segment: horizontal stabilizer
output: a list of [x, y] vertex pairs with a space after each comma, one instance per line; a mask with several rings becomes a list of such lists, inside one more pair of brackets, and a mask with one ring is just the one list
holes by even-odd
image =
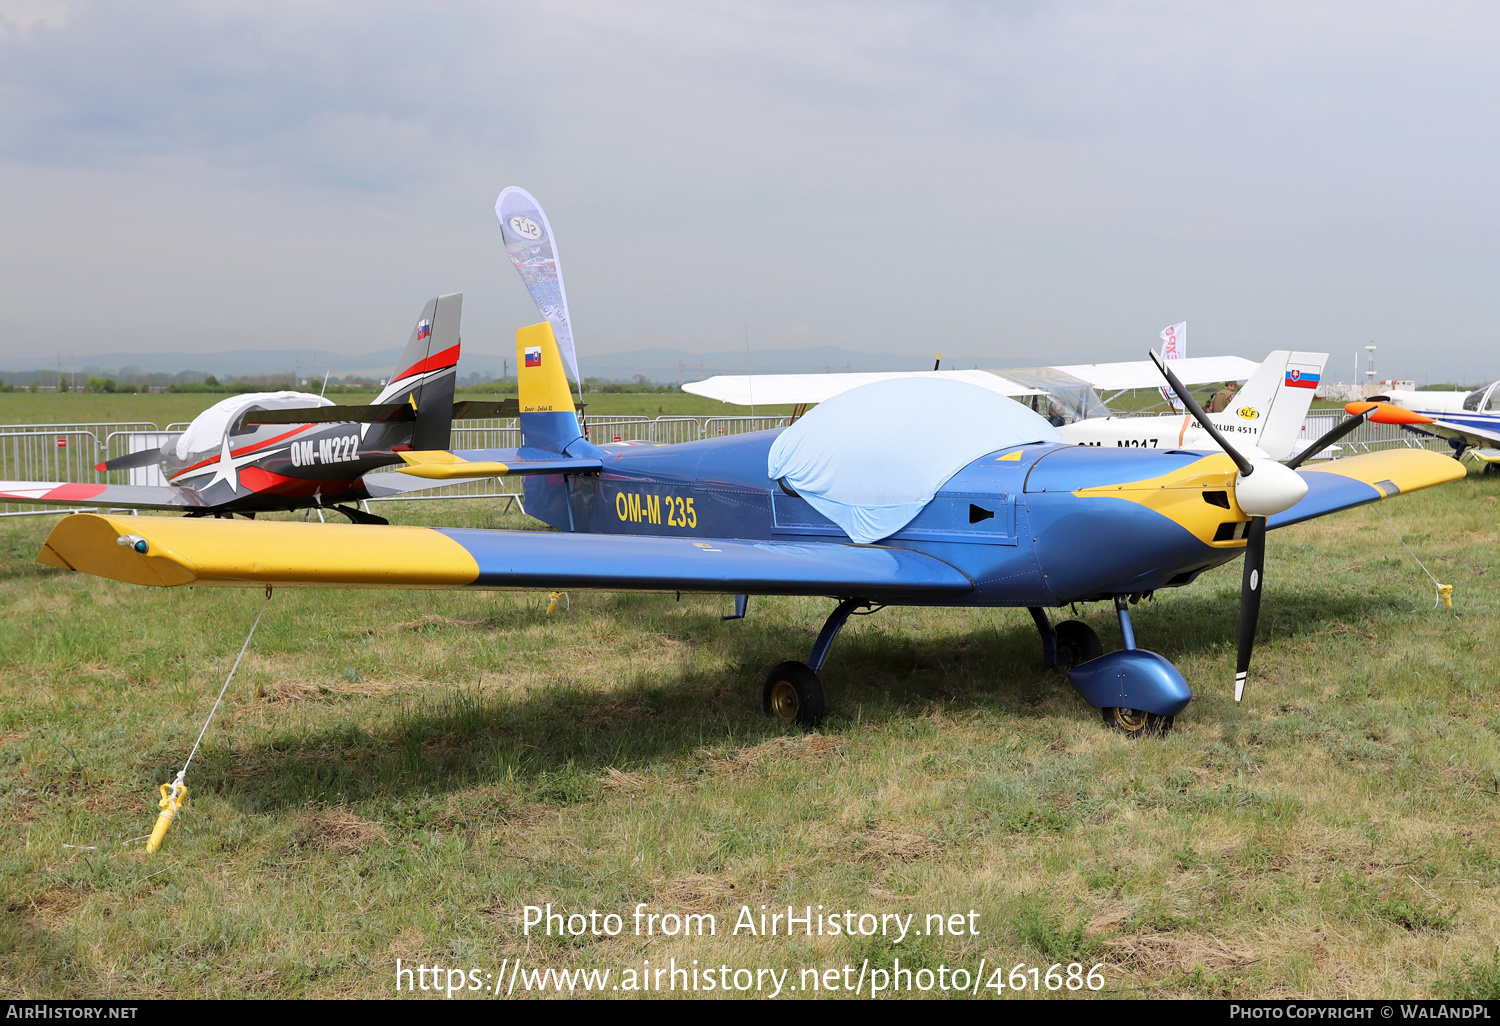
[[374, 423], [413, 421], [416, 416], [416, 409], [408, 403], [384, 403], [364, 405], [338, 405], [319, 407], [280, 409], [257, 409], [246, 413], [241, 421], [246, 425], [279, 424]]
[[[95, 466], [94, 469], [99, 472], [109, 472], [154, 466], [160, 462], [162, 458], [161, 448], [147, 448], [108, 460]], [[178, 435], [165, 436], [169, 442], [175, 442]]]
[[186, 490], [170, 486], [118, 485], [108, 484], [14, 481], [0, 481], [0, 502], [32, 503], [47, 505], [70, 505], [111, 508], [131, 508], [168, 510], [197, 507], [201, 504], [194, 494]]
[[511, 418], [518, 417], [520, 411], [518, 399], [513, 398], [496, 401], [458, 401], [453, 404], [453, 420]]
[[1274, 529], [1408, 492], [1461, 479], [1467, 474], [1460, 461], [1430, 450], [1404, 448], [1358, 455], [1299, 469], [1298, 473], [1309, 486], [1308, 494], [1290, 508], [1268, 518], [1268, 527]]
[[[334, 406], [251, 411], [242, 419], [245, 424], [377, 423], [413, 421], [417, 413], [408, 402], [379, 404]], [[515, 398], [496, 401], [463, 401], [452, 403], [452, 416], [453, 420], [511, 418], [519, 416], [519, 403]], [[584, 404], [578, 404], [577, 409], [581, 411]]]
[[441, 480], [533, 474], [569, 474], [594, 473], [602, 469], [602, 460], [589, 458], [574, 458], [543, 450], [523, 447], [516, 449], [405, 451], [397, 454], [408, 464], [397, 472], [434, 480]]
[[166, 587], [180, 585], [423, 588], [544, 588], [837, 596], [858, 595], [872, 600], [931, 599], [971, 592], [971, 580], [942, 560], [905, 549], [841, 544], [329, 524], [154, 517], [126, 518], [86, 514], [67, 517], [52, 530], [38, 560], [127, 583]]
[[511, 471], [505, 463], [490, 460], [472, 461], [461, 458], [450, 451], [440, 450], [423, 450], [419, 451], [403, 451], [398, 453], [406, 465], [396, 471], [423, 479], [440, 481], [507, 476]]
[[[468, 400], [455, 402], [453, 409], [454, 420], [471, 419], [513, 418], [521, 415], [519, 400], [511, 398], [498, 401], [472, 401]], [[583, 412], [587, 404], [575, 402], [574, 407], [577, 412]]]

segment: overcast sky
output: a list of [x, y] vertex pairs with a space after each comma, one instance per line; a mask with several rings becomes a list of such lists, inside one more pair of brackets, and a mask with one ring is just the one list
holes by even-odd
[[824, 344], [871, 352], [966, 354], [1000, 363], [1139, 359], [1165, 324], [1188, 320], [1190, 353], [1259, 355], [1276, 346], [1330, 351], [1332, 376], [1349, 378], [1355, 349], [1374, 340], [1382, 376], [1500, 378], [1500, 320], [1496, 309], [1500, 6], [1456, 3], [795, 3], [709, 2], [389, 4], [0, 0], [0, 350], [5, 355], [129, 351], [322, 348], [357, 353], [401, 344], [428, 296], [463, 291], [465, 347], [500, 354], [536, 312], [504, 254], [491, 207], [501, 187], [522, 184], [542, 201], [558, 237], [583, 372], [591, 354], [667, 345], [702, 352], [741, 347], [746, 326], [755, 349]]

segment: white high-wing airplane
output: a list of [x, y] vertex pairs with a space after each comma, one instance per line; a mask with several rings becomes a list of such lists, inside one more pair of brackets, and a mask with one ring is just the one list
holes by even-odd
[[[1395, 390], [1385, 394], [1372, 396], [1367, 402], [1397, 406], [1404, 412], [1377, 410], [1370, 419], [1379, 423], [1397, 423], [1413, 433], [1446, 439], [1458, 459], [1468, 451], [1485, 463], [1485, 473], [1500, 472], [1500, 422], [1500, 382], [1495, 382], [1470, 392], [1416, 391]], [[1366, 404], [1351, 403], [1346, 409], [1353, 413], [1359, 412]]]
[[[966, 381], [1029, 403], [1050, 395], [1073, 419], [1058, 428], [1064, 439], [1080, 445], [1159, 448], [1212, 449], [1219, 447], [1189, 414], [1148, 417], [1118, 417], [1106, 415], [1096, 393], [1160, 387], [1161, 375], [1148, 360], [993, 372], [979, 370], [731, 376], [717, 376], [683, 386], [683, 391], [737, 405], [811, 405], [872, 381], [903, 377], [940, 377]], [[1185, 385], [1232, 380], [1246, 380], [1232, 407], [1211, 417], [1219, 430], [1232, 438], [1237, 447], [1252, 446], [1269, 458], [1282, 459], [1292, 455], [1328, 354], [1275, 350], [1260, 365], [1240, 357], [1200, 357], [1171, 361], [1173, 370]], [[1037, 411], [1047, 415], [1047, 402], [1039, 402]]]
[[[1208, 415], [1220, 432], [1231, 439], [1237, 448], [1254, 447], [1274, 461], [1289, 458], [1298, 448], [1297, 443], [1328, 354], [1274, 350], [1251, 374], [1227, 410]], [[1064, 440], [1082, 445], [1196, 449], [1215, 449], [1219, 446], [1189, 414], [1146, 417], [1108, 417], [1079, 420], [1058, 429]]]

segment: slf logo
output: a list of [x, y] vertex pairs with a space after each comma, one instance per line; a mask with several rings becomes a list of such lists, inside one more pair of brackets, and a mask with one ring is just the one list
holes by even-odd
[[514, 215], [509, 220], [509, 225], [516, 234], [529, 241], [534, 241], [540, 238], [542, 233], [540, 226], [529, 218], [522, 215]]
[[1238, 414], [1242, 419], [1249, 420], [1254, 420], [1258, 418], [1259, 413], [1255, 408], [1245, 407], [1238, 410]]

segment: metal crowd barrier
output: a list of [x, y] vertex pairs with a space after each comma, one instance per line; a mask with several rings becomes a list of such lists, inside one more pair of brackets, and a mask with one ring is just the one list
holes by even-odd
[[[1416, 435], [1396, 425], [1370, 423], [1366, 421], [1338, 443], [1339, 449], [1337, 456], [1353, 455], [1394, 448], [1422, 448], [1450, 454], [1453, 450], [1443, 439]], [[1338, 412], [1316, 412], [1305, 417], [1303, 430], [1298, 437], [1299, 443], [1311, 443], [1345, 419], [1345, 414]], [[1318, 454], [1313, 459], [1321, 458]]]
[[[69, 483], [126, 483], [130, 472], [102, 473], [93, 468], [114, 455], [134, 450], [125, 447], [131, 434], [157, 431], [156, 424], [148, 422], [112, 422], [85, 424], [38, 424], [0, 425], [0, 480]], [[0, 516], [10, 516], [70, 512], [77, 508], [28, 503], [0, 502]]]

